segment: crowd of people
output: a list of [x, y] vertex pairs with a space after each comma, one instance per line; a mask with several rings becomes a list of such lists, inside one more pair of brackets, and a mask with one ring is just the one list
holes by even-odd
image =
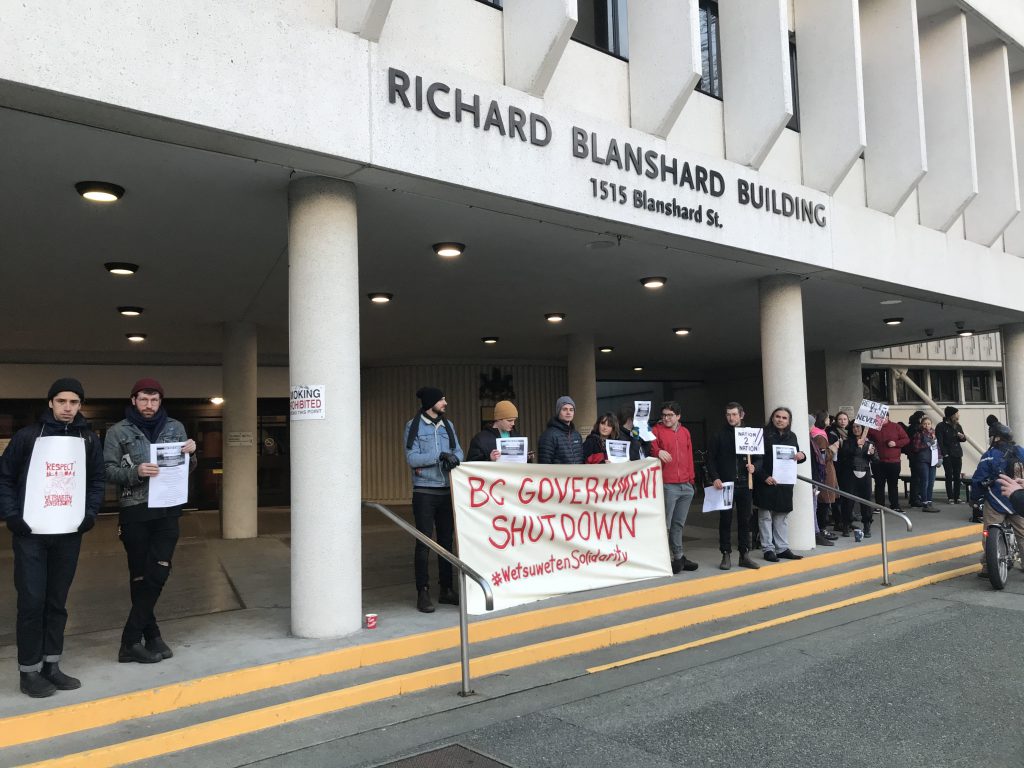
[[[775, 407], [763, 428], [763, 453], [751, 455], [736, 453], [735, 429], [746, 426], [743, 405], [732, 401], [725, 406], [724, 424], [710, 436], [701, 481], [720, 490], [726, 482], [734, 483], [732, 508], [719, 512], [720, 570], [731, 570], [734, 520], [739, 567], [759, 569], [749, 552], [759, 547], [764, 561], [799, 560], [788, 540], [788, 517], [793, 508], [793, 484], [776, 481], [776, 446], [789, 446], [783, 454], [799, 463], [810, 460], [815, 502], [815, 541], [818, 546], [833, 546], [840, 537], [870, 538], [877, 504], [902, 512], [899, 486], [904, 455], [910, 464], [909, 506], [930, 513], [938, 512], [932, 495], [939, 465], [943, 468], [947, 503], [958, 505], [965, 485], [974, 501], [988, 495], [992, 514], [1013, 514], [1013, 505], [999, 498], [1002, 488], [997, 482], [1000, 475], [1024, 478], [1024, 449], [1015, 445], [1009, 428], [989, 416], [989, 447], [970, 482], [962, 477], [964, 433], [957, 408], [949, 405], [937, 427], [924, 411], [914, 412], [905, 425], [885, 418], [876, 430], [855, 422], [853, 413], [820, 411], [809, 416], [807, 432], [800, 430], [789, 407]], [[658, 420], [646, 431], [633, 423], [634, 403], [624, 404], [618, 413], [602, 413], [584, 438], [575, 422], [576, 404], [570, 396], [557, 399], [553, 414], [529, 458], [543, 464], [588, 464], [609, 462], [608, 440], [628, 441], [630, 461], [653, 456], [661, 462], [667, 534], [673, 574], [698, 570], [699, 564], [685, 556], [683, 533], [698, 478], [690, 432], [681, 424], [682, 408], [676, 400], [662, 403]], [[412, 472], [414, 517], [418, 529], [450, 551], [454, 527], [447, 473], [461, 461], [498, 461], [498, 438], [517, 436], [518, 408], [509, 400], [495, 404], [493, 423], [474, 437], [465, 458], [451, 422], [446, 419], [447, 402], [441, 389], [426, 386], [417, 393], [422, 405], [419, 414], [405, 425], [406, 455]], [[427, 547], [416, 543], [417, 609], [433, 612], [427, 574]], [[451, 579], [451, 566], [439, 557], [440, 603], [459, 604]], [[1018, 535], [1024, 547], [1024, 518], [1016, 517]], [[980, 506], [974, 506], [971, 520], [981, 522]], [[1013, 496], [1014, 504], [1024, 505], [1024, 493]]]

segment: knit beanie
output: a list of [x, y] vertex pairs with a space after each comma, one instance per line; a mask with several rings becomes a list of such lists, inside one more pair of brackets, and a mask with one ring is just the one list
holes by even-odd
[[132, 388], [130, 396], [135, 397], [140, 391], [156, 391], [163, 399], [164, 395], [164, 391], [160, 383], [155, 378], [144, 378], [138, 380]]
[[497, 402], [494, 408], [493, 418], [495, 421], [505, 419], [518, 419], [518, 412], [515, 405], [510, 401], [504, 400]]
[[997, 418], [994, 414], [990, 414], [990, 415], [986, 417], [986, 423], [990, 428], [994, 424], [999, 423]]
[[84, 389], [80, 381], [74, 378], [66, 377], [55, 380], [49, 389], [47, 397], [48, 401], [52, 400], [58, 393], [68, 391], [77, 394], [80, 400], [84, 400]]
[[944, 409], [944, 416], [947, 420], [954, 414], [958, 413], [959, 409], [955, 407], [951, 406], [946, 406]]
[[556, 400], [555, 414], [555, 418], [559, 418], [563, 406], [570, 405], [575, 409], [575, 402], [570, 396], [561, 396]]
[[425, 411], [431, 408], [438, 402], [444, 398], [444, 393], [440, 388], [426, 386], [428, 387], [421, 387], [416, 393], [416, 397], [420, 398], [422, 409]]

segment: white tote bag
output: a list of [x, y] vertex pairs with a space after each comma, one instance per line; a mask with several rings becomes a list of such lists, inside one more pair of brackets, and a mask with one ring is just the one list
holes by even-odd
[[86, 479], [86, 461], [85, 440], [79, 437], [61, 436], [46, 436], [36, 438], [27, 476], [24, 509], [24, 520], [35, 534], [62, 534], [75, 532], [83, 520], [85, 513]]

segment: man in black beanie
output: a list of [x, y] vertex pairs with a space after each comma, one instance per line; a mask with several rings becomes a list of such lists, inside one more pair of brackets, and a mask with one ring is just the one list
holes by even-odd
[[967, 440], [959, 421], [959, 410], [953, 406], [947, 406], [944, 410], [944, 419], [935, 430], [938, 447], [942, 459], [947, 499], [952, 504], [960, 504], [962, 462], [963, 452], [962, 443]]
[[[445, 416], [447, 402], [441, 389], [434, 387], [421, 387], [416, 394], [421, 403], [420, 412], [406, 424], [404, 430], [406, 459], [411, 469], [413, 490], [412, 499], [413, 513], [417, 530], [432, 538], [436, 526], [438, 544], [448, 551], [452, 551], [454, 528], [449, 472], [463, 460], [464, 456], [453, 426]], [[429, 594], [428, 562], [429, 548], [417, 540], [414, 555], [418, 611], [429, 613], [435, 610]], [[439, 556], [440, 603], [458, 605], [459, 597], [453, 586], [453, 573], [451, 564]]]
[[49, 410], [38, 423], [17, 431], [0, 459], [0, 513], [12, 534], [15, 586], [18, 594], [16, 631], [21, 692], [34, 698], [48, 697], [58, 690], [72, 690], [82, 686], [79, 680], [63, 673], [59, 667], [67, 618], [66, 601], [76, 571], [83, 533], [92, 528], [103, 500], [105, 483], [101, 443], [80, 412], [85, 391], [78, 379], [64, 378], [56, 380], [47, 393]]

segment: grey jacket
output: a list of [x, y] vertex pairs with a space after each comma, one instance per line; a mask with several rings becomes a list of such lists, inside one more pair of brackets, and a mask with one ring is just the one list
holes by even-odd
[[[125, 418], [110, 428], [105, 435], [104, 454], [105, 473], [107, 481], [118, 486], [120, 507], [125, 507], [146, 504], [148, 499], [149, 478], [140, 478], [137, 469], [138, 464], [150, 462], [150, 442], [141, 430]], [[182, 422], [168, 418], [156, 442], [183, 442], [188, 439]], [[190, 458], [190, 469], [195, 467], [197, 460], [194, 452]]]

